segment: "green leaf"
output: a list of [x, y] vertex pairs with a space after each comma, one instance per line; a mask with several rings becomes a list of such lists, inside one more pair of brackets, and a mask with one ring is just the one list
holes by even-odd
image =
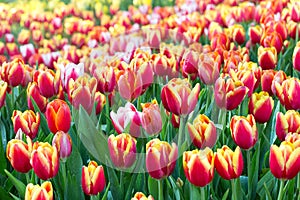
[[32, 104], [34, 108], [34, 110], [40, 114], [40, 126], [44, 134], [47, 135], [50, 133], [50, 130], [49, 130], [47, 121], [45, 116], [41, 111], [35, 101], [31, 96], [30, 98], [32, 102]]
[[222, 200], [226, 200], [228, 196], [230, 190], [228, 188], [222, 197]]
[[183, 199], [183, 197], [180, 190], [175, 181], [173, 177], [171, 176], [169, 176], [168, 179], [172, 186], [174, 195], [175, 195], [175, 199], [178, 200]]
[[6, 190], [2, 187], [0, 187], [0, 199], [11, 200], [13, 199]]
[[121, 188], [119, 184], [119, 180], [117, 175], [116, 174], [115, 170], [109, 167], [105, 168], [107, 169], [108, 177], [109, 175], [110, 187], [111, 189], [110, 190], [114, 200], [119, 200], [123, 199], [123, 197], [119, 195], [119, 194], [121, 190]]
[[258, 182], [257, 187], [257, 192], [260, 197], [263, 198], [264, 198], [266, 194], [267, 195], [269, 196], [270, 194], [270, 190], [271, 192], [274, 187], [275, 183], [275, 179], [271, 172], [272, 171], [268, 171]]
[[108, 198], [108, 194], [110, 187], [110, 181], [106, 187], [106, 189], [104, 195], [103, 194], [102, 200], [107, 200]]
[[78, 183], [77, 177], [75, 175], [71, 175], [70, 171], [68, 174], [67, 172], [67, 186], [65, 191], [64, 192], [64, 199], [84, 199], [83, 190], [82, 190], [80, 182]]
[[4, 170], [7, 175], [9, 179], [13, 184], [17, 190], [20, 195], [20, 196], [24, 197], [25, 195], [26, 186], [25, 185], [22, 181], [19, 180], [15, 177], [8, 171], [6, 169]]
[[277, 138], [275, 129], [276, 117], [277, 114], [280, 110], [280, 102], [281, 101], [277, 100], [276, 107], [274, 107], [272, 114], [266, 126], [265, 131], [265, 135], [270, 138], [269, 139], [270, 145], [271, 145], [275, 142], [276, 138]]
[[1, 119], [0, 121], [0, 130], [2, 134], [1, 140], [0, 143], [0, 172], [1, 174], [5, 175], [4, 170], [5, 169], [7, 168], [7, 162], [5, 154], [6, 156], [6, 143], [7, 145], [6, 132], [5, 127]]
[[154, 179], [150, 176], [148, 178], [148, 188], [149, 194], [150, 194], [155, 198], [153, 199], [158, 199], [158, 181]]

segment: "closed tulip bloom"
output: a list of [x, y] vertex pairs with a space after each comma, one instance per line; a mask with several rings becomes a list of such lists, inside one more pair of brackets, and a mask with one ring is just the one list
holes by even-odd
[[30, 138], [27, 138], [27, 144], [21, 140], [15, 139], [10, 140], [7, 144], [6, 151], [6, 156], [7, 158], [10, 162], [13, 168], [17, 171], [23, 173], [27, 173], [28, 171], [32, 169], [32, 167], [30, 163], [30, 159], [32, 147], [32, 143]]
[[224, 145], [221, 149], [217, 149], [217, 151], [215, 154], [215, 167], [219, 175], [223, 178], [227, 180], [238, 178], [242, 173], [243, 171], [244, 163], [242, 153], [239, 146], [236, 147], [235, 151], [232, 151], [228, 146]]
[[214, 124], [207, 116], [203, 114], [200, 114], [194, 119], [193, 124], [189, 123], [188, 124], [188, 131], [190, 135], [191, 139], [193, 143], [196, 147], [201, 149], [202, 148], [208, 147], [212, 148], [216, 142], [217, 136], [216, 128]]
[[187, 151], [183, 153], [183, 167], [185, 175], [189, 182], [198, 187], [203, 187], [210, 183], [212, 180], [214, 176], [214, 155], [213, 151], [209, 148], [208, 147], [203, 150], [199, 150]]
[[72, 140], [69, 134], [65, 132], [61, 131], [57, 131], [52, 140], [52, 146], [55, 146], [57, 149], [60, 159], [64, 161], [71, 155], [72, 149]]
[[141, 192], [136, 192], [134, 196], [134, 197], [131, 198], [131, 200], [154, 200], [154, 199], [150, 194], [148, 197], [144, 194]]
[[292, 143], [296, 149], [297, 148], [300, 147], [300, 134], [298, 133], [291, 133], [291, 132], [287, 134], [285, 138], [285, 141]]
[[35, 72], [33, 76], [33, 81], [36, 82], [38, 87], [41, 94], [47, 98], [49, 98], [57, 94], [58, 92], [60, 81], [60, 70], [59, 70], [55, 73], [54, 71], [50, 69], [46, 69], [45, 71], [40, 70]]
[[83, 63], [80, 63], [77, 65], [73, 63], [67, 63], [66, 65], [60, 64], [57, 65], [61, 72], [61, 80], [63, 87], [63, 88], [67, 90], [69, 80], [72, 79], [75, 81], [76, 79], [84, 74], [84, 67]]
[[259, 64], [262, 68], [263, 69], [274, 69], [277, 63], [277, 52], [275, 48], [273, 47], [266, 47], [260, 46], [258, 49], [258, 60]]
[[284, 141], [280, 144], [279, 148], [277, 145], [272, 145], [270, 149], [270, 155], [269, 159], [270, 169], [272, 173], [276, 178], [281, 179], [291, 179], [295, 177], [299, 172], [300, 168], [300, 148], [296, 148], [293, 144], [289, 142]]
[[182, 70], [183, 76], [186, 77], [190, 76], [191, 80], [195, 80], [198, 74], [198, 68], [199, 54], [196, 52], [191, 50], [187, 50], [184, 54], [182, 59], [180, 63], [180, 66]]
[[217, 80], [215, 84], [214, 91], [214, 95], [216, 102], [216, 103], [219, 108], [225, 108], [228, 110], [232, 110], [239, 106], [245, 97], [248, 92], [248, 88], [240, 81], [232, 79], [230, 76], [225, 75], [221, 75]]
[[58, 153], [57, 148], [52, 146], [48, 143], [40, 142], [35, 142], [33, 145], [33, 150], [31, 156], [30, 162], [33, 168], [34, 172], [40, 179], [45, 180], [55, 177], [57, 175], [59, 168], [59, 157]]
[[51, 182], [47, 181], [44, 182], [40, 185], [42, 186], [36, 185], [31, 184], [33, 183], [29, 183], [26, 187], [25, 196], [25, 200], [53, 200], [53, 188]]
[[158, 29], [151, 28], [146, 31], [146, 40], [150, 47], [155, 49], [159, 48], [161, 40], [162, 40], [162, 34], [160, 30], [160, 29], [156, 28]]
[[209, 85], [213, 85], [218, 78], [220, 73], [221, 63], [221, 56], [216, 52], [210, 52], [212, 53], [208, 53], [204, 54], [205, 53], [200, 54], [200, 56], [198, 64], [198, 73], [199, 77], [204, 84]]
[[246, 34], [244, 29], [242, 25], [238, 24], [235, 24], [230, 27], [229, 27], [233, 41], [234, 41], [241, 45], [242, 44], [245, 42], [245, 36]]
[[261, 78], [261, 84], [262, 90], [267, 92], [270, 94], [268, 95], [273, 95], [272, 88], [272, 83], [274, 79], [276, 72], [276, 71], [271, 69], [269, 70], [263, 70]]
[[281, 50], [283, 45], [283, 41], [281, 35], [277, 32], [272, 30], [270, 31], [265, 31], [263, 35], [262, 34], [261, 42], [260, 42], [263, 47], [273, 47], [275, 48], [277, 53], [279, 53]]
[[41, 94], [38, 87], [36, 82], [30, 82], [27, 87], [27, 101], [29, 109], [34, 110], [35, 110], [31, 98], [33, 99], [41, 111], [44, 112], [47, 105], [47, 98], [46, 98], [43, 96]]
[[127, 102], [125, 106], [126, 107], [119, 107], [116, 113], [112, 111], [110, 112], [110, 116], [113, 125], [118, 134], [121, 134], [130, 123], [129, 132], [130, 134], [135, 137], [139, 137], [141, 132], [140, 128], [141, 124], [141, 113], [137, 111], [137, 110], [134, 105], [129, 102]]
[[300, 88], [300, 80], [297, 78], [293, 77], [287, 79], [282, 82], [282, 86], [283, 92], [281, 97], [279, 96], [280, 99], [282, 104], [284, 105], [287, 110], [293, 109], [296, 110], [300, 109], [300, 92], [299, 94]]
[[268, 93], [264, 91], [263, 91], [259, 93], [253, 93], [250, 99], [249, 104], [249, 113], [253, 115], [256, 121], [260, 123], [264, 123], [268, 121], [269, 121], [274, 105], [274, 100], [270, 97]]
[[153, 102], [142, 104], [142, 119], [141, 117], [142, 126], [149, 135], [155, 135], [159, 133], [161, 131], [162, 127], [162, 119], [159, 106], [156, 100], [151, 101]]
[[176, 165], [176, 161], [178, 156], [178, 149], [176, 144], [172, 142], [172, 147], [168, 142], [162, 141], [158, 140], [160, 139], [155, 138], [150, 141], [146, 144], [146, 167], [149, 174], [152, 178], [160, 180], [172, 174]]
[[82, 176], [81, 180], [82, 188], [85, 194], [88, 195], [96, 195], [100, 192], [105, 188], [106, 181], [105, 178], [104, 170], [101, 164], [99, 167], [98, 164], [94, 161], [90, 161], [87, 167], [85, 166], [82, 167]]
[[115, 89], [116, 83], [116, 76], [113, 67], [103, 66], [99, 67], [98, 66], [94, 72], [94, 76], [97, 80], [97, 89], [102, 93], [110, 93]]
[[300, 133], [300, 115], [297, 111], [293, 110], [289, 110], [284, 114], [280, 112], [276, 114], [276, 125], [275, 123], [276, 130], [276, 134], [278, 138], [282, 141], [284, 140], [286, 136], [289, 132], [296, 133]]
[[70, 109], [68, 105], [65, 101], [58, 99], [54, 99], [56, 100], [51, 101], [47, 106], [45, 114], [50, 131], [54, 134], [59, 131], [68, 132], [70, 128], [71, 122], [71, 113]]
[[22, 113], [22, 112], [18, 110], [14, 110], [11, 118], [13, 123], [14, 128], [14, 132], [17, 133], [18, 130], [21, 129], [23, 133], [24, 133], [32, 139], [34, 139], [36, 136], [38, 132], [40, 124], [40, 115], [37, 111], [36, 115], [32, 110], [27, 110]]
[[96, 115], [100, 114], [106, 102], [106, 99], [105, 95], [98, 91], [95, 93], [96, 110]]
[[253, 44], [260, 43], [261, 38], [263, 31], [261, 27], [259, 26], [261, 25], [255, 25], [257, 26], [249, 27], [249, 37], [251, 41]]
[[241, 116], [233, 116], [230, 123], [230, 128], [232, 137], [235, 143], [240, 147], [244, 149], [249, 149], [253, 147], [256, 143], [258, 138], [258, 134], [256, 126], [255, 117], [251, 114], [250, 113], [247, 117]]
[[136, 139], [135, 139], [128, 134], [124, 133], [121, 134], [116, 136], [112, 135], [109, 136], [108, 141], [108, 146], [110, 154], [111, 159], [114, 165], [119, 168], [127, 168], [132, 166], [136, 159]]
[[198, 82], [193, 89], [187, 79], [173, 78], [175, 79], [170, 80], [162, 89], [161, 96], [162, 102], [166, 110], [180, 116], [185, 116], [191, 113], [194, 109], [198, 101], [198, 97], [200, 92], [200, 85]]
[[293, 67], [298, 71], [300, 71], [300, 40], [296, 45], [293, 52], [293, 58], [292, 56], [293, 62]]
[[7, 82], [3, 82], [5, 81], [0, 80], [0, 108], [4, 105], [6, 97], [6, 94], [8, 86]]
[[10, 86], [14, 87], [20, 85], [23, 81], [25, 77], [25, 70], [24, 65], [25, 65], [23, 60], [19, 58], [15, 58], [14, 60], [8, 63], [3, 63], [2, 67], [1, 68], [1, 74], [2, 80], [6, 81]]
[[164, 78], [168, 76], [169, 80], [173, 78], [178, 77], [179, 65], [173, 53], [169, 53], [166, 55], [161, 53], [159, 54], [153, 54], [151, 57], [151, 59], [153, 63], [153, 70], [156, 75]]

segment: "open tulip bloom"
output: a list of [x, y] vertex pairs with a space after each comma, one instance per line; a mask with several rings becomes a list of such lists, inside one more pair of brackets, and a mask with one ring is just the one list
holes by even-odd
[[299, 199], [300, 195], [300, 40], [300, 0], [259, 0], [194, 0], [145, 0], [133, 1], [81, 0], [73, 1], [51, 0], [46, 1], [36, 0], [22, 1], [21, 0], [0, 2], [0, 199], [9, 200], [70, 200], [85, 199], [132, 200], [243, 199], [251, 200], [262, 199]]

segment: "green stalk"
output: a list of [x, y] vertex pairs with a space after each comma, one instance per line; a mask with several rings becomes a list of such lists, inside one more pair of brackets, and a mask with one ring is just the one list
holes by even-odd
[[158, 200], [164, 200], [163, 191], [163, 180], [158, 180], [158, 191], [159, 193]]
[[99, 200], [100, 198], [99, 199], [99, 194], [97, 195], [92, 195], [90, 196], [90, 200]]
[[296, 189], [297, 187], [296, 196], [298, 196], [299, 198], [300, 194], [300, 173], [298, 173], [297, 178], [296, 176], [297, 180], [296, 187], [297, 185]]
[[27, 184], [30, 182], [30, 178], [29, 175], [30, 171], [26, 173], [25, 176], [26, 176], [26, 180]]
[[185, 129], [187, 118], [186, 116], [180, 116], [180, 121], [179, 132], [178, 141], [179, 155], [183, 155], [181, 154], [183, 153], [181, 147], [185, 138], [184, 135], [185, 137], [184, 133], [185, 135], [185, 130], [184, 132]]
[[204, 200], [206, 199], [206, 190], [205, 192], [206, 186], [203, 187], [200, 187], [201, 199]]
[[283, 200], [283, 196], [284, 184], [284, 180], [282, 179], [281, 178], [280, 183], [279, 194], [277, 200]]
[[222, 124], [223, 125], [221, 133], [222, 135], [222, 144], [225, 144], [225, 136], [224, 132], [226, 125], [226, 117], [227, 111], [224, 109], [220, 109], [219, 115], [218, 118], [218, 124]]
[[105, 95], [106, 99], [105, 107], [106, 115], [106, 133], [108, 136], [110, 129], [110, 120], [109, 116], [110, 116], [109, 99], [108, 94]]
[[237, 197], [235, 187], [235, 179], [231, 179], [230, 182], [231, 180], [232, 194], [232, 200], [237, 200]]
[[64, 190], [65, 192], [67, 187], [67, 183], [66, 168], [66, 162], [62, 162], [62, 169], [63, 183]]
[[120, 187], [121, 191], [120, 191], [123, 198], [124, 198], [124, 173], [121, 169], [120, 174]]
[[246, 151], [247, 155], [247, 170], [248, 174], [247, 172], [248, 178], [248, 199], [251, 200], [252, 198], [252, 181], [251, 166], [251, 157], [250, 152], [251, 154], [250, 150], [248, 150]]

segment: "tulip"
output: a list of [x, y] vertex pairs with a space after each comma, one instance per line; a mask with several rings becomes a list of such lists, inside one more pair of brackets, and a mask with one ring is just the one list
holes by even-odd
[[59, 157], [58, 153], [57, 148], [52, 146], [48, 143], [40, 142], [35, 142], [33, 145], [33, 150], [31, 154], [31, 157], [30, 162], [33, 168], [34, 172], [40, 179], [45, 180], [55, 177], [57, 175], [59, 168]]
[[217, 80], [215, 84], [214, 91], [214, 95], [216, 103], [219, 108], [225, 108], [228, 110], [232, 110], [234, 109], [241, 103], [248, 92], [248, 88], [246, 86], [245, 87], [241, 81], [235, 80], [228, 76], [221, 75]]
[[33, 82], [30, 82], [27, 87], [27, 101], [29, 109], [34, 110], [35, 110], [32, 102], [32, 98], [34, 100], [38, 107], [42, 112], [46, 110], [45, 109], [47, 105], [47, 99], [43, 96], [41, 94], [38, 88], [37, 83]]
[[219, 49], [228, 50], [230, 45], [230, 41], [228, 37], [227, 37], [225, 33], [218, 33], [214, 35], [211, 39], [211, 46], [213, 50], [217, 50], [219, 47]]
[[299, 172], [300, 168], [300, 148], [296, 148], [293, 144], [289, 142], [284, 141], [280, 144], [279, 148], [277, 145], [272, 145], [270, 149], [270, 154], [269, 161], [271, 173], [277, 178], [280, 179], [291, 179], [295, 177]]
[[118, 85], [118, 90], [122, 98], [126, 99], [124, 100], [132, 101], [142, 94], [142, 77], [131, 69], [129, 68], [127, 69], [126, 69], [123, 75], [121, 75], [117, 83]]
[[287, 74], [286, 76], [285, 72], [280, 70], [281, 71], [277, 71], [274, 76], [271, 86], [272, 93], [276, 95], [283, 104], [284, 100], [282, 96], [284, 95], [282, 95], [283, 93], [283, 89], [282, 85], [283, 81], [287, 79]]
[[292, 56], [293, 62], [293, 66], [296, 70], [300, 71], [300, 40], [296, 45], [293, 52], [293, 58]]
[[160, 109], [156, 100], [154, 100], [150, 103], [148, 103], [142, 104], [142, 116], [141, 120], [142, 126], [149, 135], [155, 135], [159, 133], [161, 131], [162, 127], [162, 118], [160, 113]]
[[13, 168], [17, 171], [23, 173], [27, 173], [30, 169], [31, 171], [32, 167], [30, 163], [30, 158], [32, 147], [32, 143], [30, 138], [28, 136], [27, 141], [28, 144], [27, 144], [21, 140], [15, 139], [10, 140], [7, 144], [6, 151], [6, 156], [10, 162]]
[[24, 65], [25, 65], [23, 60], [19, 58], [15, 58], [12, 62], [7, 63], [3, 63], [1, 70], [1, 76], [3, 80], [7, 82], [10, 86], [14, 87], [20, 85], [25, 77], [25, 72]]
[[83, 63], [80, 63], [77, 65], [73, 63], [69, 63], [65, 65], [61, 64], [58, 64], [58, 68], [60, 69], [61, 73], [61, 78], [62, 84], [65, 90], [66, 88], [67, 90], [68, 84], [70, 79], [73, 79], [75, 81], [76, 79], [84, 74], [84, 67]]
[[75, 81], [71, 79], [69, 82], [68, 91], [70, 101], [73, 106], [77, 109], [79, 109], [80, 104], [90, 115], [91, 113], [94, 105], [96, 88], [97, 86], [97, 81], [94, 77], [90, 78], [87, 76], [81, 76]]
[[173, 113], [177, 115], [185, 116], [191, 113], [194, 109], [198, 101], [198, 97], [200, 92], [200, 85], [198, 82], [192, 90], [191, 86], [187, 79], [173, 78], [175, 79], [170, 80], [162, 89], [161, 96], [162, 102], [166, 110]]
[[16, 43], [6, 43], [6, 49], [9, 56], [12, 57], [19, 54], [19, 52], [18, 47]]
[[160, 180], [172, 174], [176, 165], [176, 160], [178, 156], [178, 149], [176, 144], [172, 142], [172, 147], [168, 142], [162, 141], [158, 140], [160, 139], [155, 138], [150, 141], [146, 144], [146, 167], [149, 174], [152, 178]]
[[249, 27], [249, 37], [252, 43], [255, 44], [260, 42], [262, 34], [262, 29], [259, 25], [255, 25], [257, 26]]
[[198, 67], [199, 55], [197, 52], [189, 50], [187, 50], [184, 54], [182, 59], [180, 63], [180, 65], [182, 69], [183, 76], [186, 77], [190, 76], [191, 80], [195, 80], [198, 74]]
[[217, 149], [217, 153], [215, 153], [215, 167], [219, 175], [223, 178], [227, 180], [238, 178], [242, 173], [243, 171], [244, 163], [242, 153], [239, 147], [236, 147], [235, 151], [233, 151], [226, 145], [224, 145], [221, 149]]
[[106, 99], [105, 95], [98, 91], [95, 94], [96, 110], [96, 115], [100, 114], [103, 108], [106, 103]]
[[60, 159], [64, 161], [71, 155], [72, 149], [72, 140], [69, 134], [62, 131], [57, 131], [52, 140], [52, 146], [55, 146], [57, 149]]
[[238, 43], [240, 45], [244, 43], [245, 41], [246, 34], [244, 29], [242, 25], [238, 24], [235, 24], [229, 27], [233, 41]]
[[55, 99], [48, 104], [46, 108], [45, 115], [47, 120], [48, 126], [50, 130], [53, 134], [55, 134], [59, 131], [68, 132], [70, 128], [71, 124], [71, 113], [70, 109], [68, 105], [65, 101], [59, 99]]
[[258, 138], [258, 134], [257, 130], [254, 116], [250, 113], [247, 117], [241, 116], [233, 116], [230, 123], [230, 128], [232, 137], [235, 143], [240, 147], [247, 150], [253, 147], [256, 143]]
[[146, 40], [150, 47], [155, 49], [159, 48], [161, 40], [162, 40], [162, 34], [160, 30], [161, 29], [148, 29], [146, 32]]
[[133, 198], [130, 199], [133, 200], [154, 200], [154, 199], [150, 194], [147, 198], [142, 192], [136, 192]]
[[249, 113], [253, 115], [256, 121], [260, 123], [264, 123], [268, 121], [269, 121], [274, 106], [274, 102], [267, 92], [261, 91], [263, 92], [251, 94], [252, 95], [249, 102]]
[[153, 63], [153, 69], [154, 73], [158, 76], [165, 77], [163, 78], [168, 77], [169, 80], [173, 78], [178, 77], [179, 65], [173, 53], [169, 53], [169, 55], [161, 54], [153, 54], [151, 57], [151, 59]]
[[276, 64], [277, 64], [277, 52], [275, 48], [273, 47], [264, 47], [260, 46], [258, 49], [258, 60], [259, 64], [262, 68], [263, 69], [274, 69]]
[[263, 72], [261, 78], [261, 84], [262, 90], [267, 92], [270, 94], [268, 95], [273, 95], [272, 88], [272, 83], [274, 79], [276, 72], [277, 71], [271, 70], [263, 70]]
[[210, 52], [212, 53], [202, 54], [204, 53], [200, 54], [200, 56], [198, 66], [198, 73], [199, 77], [204, 84], [209, 85], [213, 85], [218, 78], [219, 76], [221, 65], [221, 56], [216, 52]]
[[136, 159], [136, 139], [135, 139], [130, 135], [126, 133], [123, 133], [117, 136], [111, 135], [108, 138], [108, 147], [110, 154], [111, 159], [114, 165], [119, 168], [128, 168], [132, 166]]
[[129, 102], [127, 102], [125, 106], [126, 107], [119, 107], [116, 113], [112, 111], [110, 112], [110, 116], [113, 125], [118, 134], [120, 134], [124, 131], [127, 126], [129, 126], [129, 132], [132, 136], [137, 137], [139, 137], [141, 133], [140, 129], [141, 123], [141, 113], [137, 111], [134, 105]]
[[285, 141], [292, 143], [296, 149], [297, 148], [300, 147], [300, 134], [298, 133], [288, 133], [285, 138]]
[[289, 110], [284, 114], [280, 112], [276, 114], [276, 125], [275, 123], [276, 130], [276, 134], [278, 138], [282, 141], [284, 140], [286, 136], [289, 132], [296, 133], [300, 133], [300, 115], [297, 111], [293, 110]]
[[21, 129], [23, 133], [24, 133], [32, 139], [34, 139], [36, 136], [38, 132], [40, 124], [40, 115], [37, 111], [36, 115], [32, 110], [26, 110], [26, 111], [22, 113], [22, 112], [18, 110], [14, 110], [11, 118], [13, 123], [14, 128], [14, 132], [17, 133], [18, 130]]
[[260, 42], [263, 47], [273, 47], [275, 48], [277, 53], [279, 53], [281, 50], [283, 45], [283, 41], [280, 34], [278, 32], [274, 31], [265, 31], [265, 33], [263, 34]]
[[217, 133], [216, 128], [214, 124], [207, 116], [203, 114], [200, 114], [194, 119], [193, 124], [189, 123], [188, 124], [188, 131], [190, 135], [192, 141], [194, 145], [198, 148], [203, 148], [208, 147], [212, 148], [214, 145], [216, 141], [217, 137]]
[[60, 73], [59, 69], [56, 73], [54, 71], [50, 69], [46, 69], [45, 71], [39, 70], [34, 73], [33, 77], [33, 81], [36, 82], [38, 87], [41, 94], [47, 98], [49, 98], [57, 94], [58, 92], [60, 81]]
[[183, 153], [183, 167], [185, 175], [189, 182], [198, 187], [203, 187], [211, 182], [214, 176], [214, 155], [213, 151], [209, 148], [208, 147], [203, 150], [199, 150], [187, 151]]
[[94, 76], [97, 80], [97, 89], [102, 93], [111, 93], [114, 89], [116, 85], [116, 76], [113, 67], [98, 67], [94, 72]]
[[85, 166], [82, 167], [82, 176], [81, 180], [82, 188], [85, 194], [90, 195], [96, 195], [104, 189], [106, 182], [104, 172], [102, 165], [98, 166], [98, 164], [94, 161], [90, 161], [87, 167]]
[[279, 96], [280, 99], [282, 104], [284, 105], [287, 110], [292, 109], [296, 110], [300, 109], [300, 98], [299, 94], [300, 86], [300, 80], [296, 78], [292, 77], [294, 78], [289, 78], [283, 81], [282, 83], [282, 87], [283, 91], [282, 96]]
[[40, 185], [42, 186], [36, 185], [32, 185], [34, 184], [30, 183], [26, 186], [25, 199], [26, 200], [53, 200], [53, 188], [51, 182], [47, 181], [44, 182]]
[[1, 80], [0, 81], [0, 108], [4, 105], [6, 97], [7, 88], [8, 86], [7, 82], [5, 82]]

